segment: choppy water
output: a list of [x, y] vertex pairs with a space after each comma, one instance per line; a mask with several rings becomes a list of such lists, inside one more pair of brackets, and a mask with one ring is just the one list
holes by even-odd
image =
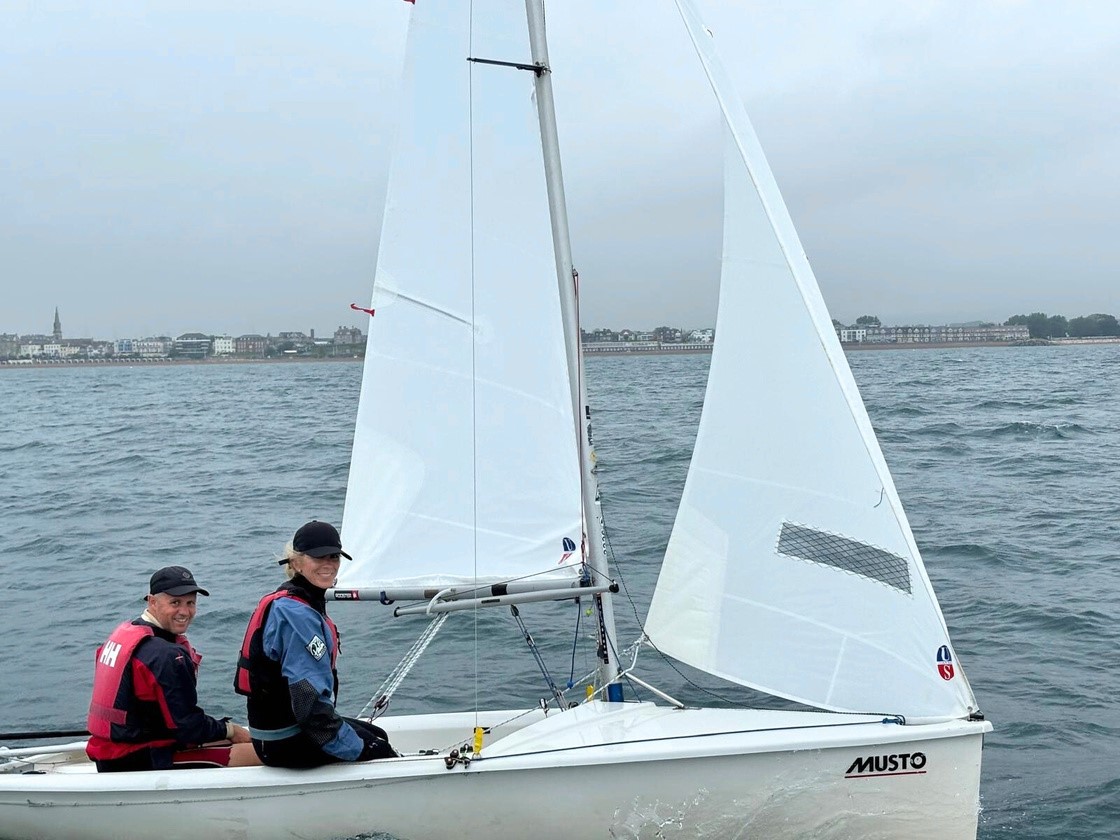
[[[935, 350], [857, 353], [850, 358], [918, 539], [960, 656], [984, 711], [997, 727], [985, 748], [980, 838], [1110, 838], [1120, 834], [1120, 674], [1120, 530], [1116, 498], [1120, 482], [1120, 347]], [[205, 656], [200, 692], [209, 711], [240, 716], [244, 708], [230, 688], [235, 649], [252, 603], [281, 579], [270, 558], [296, 527], [311, 516], [340, 520], [360, 374], [357, 363], [0, 370], [0, 534], [6, 555], [0, 591], [0, 730], [80, 726], [88, 699], [93, 648], [119, 620], [138, 611], [149, 573], [161, 564], [185, 563], [212, 592], [190, 632]], [[632, 639], [649, 599], [686, 471], [705, 383], [707, 357], [592, 358], [588, 362], [607, 524], [634, 607], [618, 601], [621, 637]], [[547, 692], [527, 651], [510, 662], [457, 643], [474, 635], [450, 624], [394, 700], [397, 712], [533, 703]], [[355, 713], [420, 628], [373, 615], [369, 606], [340, 604], [331, 609], [344, 631], [343, 707]], [[572, 607], [524, 611], [556, 678], [583, 674], [593, 666], [590, 650], [571, 651], [576, 625]], [[649, 657], [643, 661], [656, 684], [687, 700], [713, 702], [670, 668]], [[484, 615], [479, 630], [507, 650], [518, 650], [520, 637], [506, 615]], [[737, 700], [747, 695], [683, 668], [700, 685]]]

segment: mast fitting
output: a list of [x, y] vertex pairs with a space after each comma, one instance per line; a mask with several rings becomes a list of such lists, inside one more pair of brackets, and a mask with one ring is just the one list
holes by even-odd
[[468, 62], [497, 66], [509, 67], [532, 72], [539, 77], [552, 71], [545, 65], [540, 63], [530, 64], [472, 57], [467, 57]]

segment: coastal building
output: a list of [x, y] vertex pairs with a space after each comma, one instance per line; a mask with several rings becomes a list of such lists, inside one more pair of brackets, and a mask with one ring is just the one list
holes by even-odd
[[664, 354], [709, 353], [713, 350], [714, 329], [687, 330], [662, 326], [650, 331], [636, 331], [625, 329], [617, 332], [607, 329], [581, 330], [581, 339], [583, 350], [591, 354], [659, 353]]
[[[611, 344], [641, 344], [642, 348], [630, 347], [630, 350], [639, 349], [647, 349], [651, 346], [672, 345], [692, 346], [698, 344], [711, 344], [714, 340], [714, 329], [709, 328], [705, 329], [687, 330], [668, 327], [659, 327], [651, 332], [639, 332], [626, 329], [616, 332], [606, 328], [599, 328], [592, 330], [581, 330], [581, 342], [585, 348], [595, 348], [596, 352], [609, 352]], [[618, 348], [621, 352], [627, 348]]]
[[20, 339], [17, 334], [6, 334], [0, 334], [0, 358], [5, 359], [19, 357]]
[[28, 361], [39, 360], [80, 360], [102, 358], [112, 355], [112, 342], [101, 341], [90, 338], [64, 339], [59, 311], [55, 306], [51, 335], [29, 334], [20, 336], [15, 334], [0, 334], [0, 360], [19, 359]]
[[234, 339], [230, 336], [214, 336], [212, 340], [212, 354], [215, 356], [226, 356], [235, 354], [235, 344]]
[[20, 337], [19, 342], [19, 349], [17, 354], [19, 358], [30, 359], [42, 358], [46, 353], [45, 346], [50, 345], [57, 349], [58, 345], [53, 343], [53, 337], [39, 334], [28, 334]]
[[616, 342], [590, 343], [583, 344], [583, 350], [588, 353], [657, 353], [670, 348], [680, 348], [689, 346], [681, 344], [665, 344], [655, 341], [620, 341]]
[[285, 355], [306, 355], [307, 349], [312, 342], [302, 331], [283, 331], [278, 333], [276, 339], [271, 343], [274, 349]]
[[655, 334], [651, 331], [635, 331], [628, 329], [624, 329], [618, 332], [618, 341], [625, 342], [637, 341], [638, 342], [651, 342], [655, 341]]
[[837, 326], [836, 331], [841, 342], [847, 344], [896, 344], [901, 345], [922, 344], [983, 343], [1023, 341], [1029, 339], [1029, 329], [1026, 325], [1014, 326], [1003, 326], [991, 324], [949, 325], [920, 325], [882, 326], [873, 324], [864, 326]]
[[199, 333], [185, 333], [175, 339], [170, 354], [178, 358], [201, 359], [210, 354], [212, 341], [209, 336]]
[[671, 327], [662, 326], [654, 329], [653, 334], [653, 339], [661, 343], [679, 343], [683, 341], [683, 330]]
[[268, 347], [268, 341], [265, 337], [258, 334], [245, 334], [234, 339], [235, 353], [240, 356], [251, 357], [263, 357]]
[[334, 332], [332, 346], [328, 354], [335, 356], [357, 356], [365, 353], [366, 336], [359, 328], [340, 326]]
[[600, 344], [611, 343], [619, 341], [619, 334], [609, 329], [600, 328], [591, 331], [581, 330], [581, 341], [585, 344]]
[[135, 342], [136, 351], [141, 358], [164, 358], [169, 356], [173, 341], [167, 336], [157, 336], [142, 339]]
[[113, 343], [100, 341], [90, 338], [78, 338], [76, 339], [59, 339], [60, 355], [64, 358], [99, 358], [109, 354]]
[[333, 340], [335, 345], [345, 345], [350, 346], [359, 345], [364, 346], [366, 341], [366, 337], [359, 328], [340, 326], [335, 331]]

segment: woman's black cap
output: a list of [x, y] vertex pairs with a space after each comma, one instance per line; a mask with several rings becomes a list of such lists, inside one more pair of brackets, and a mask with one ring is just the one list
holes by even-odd
[[293, 537], [292, 546], [296, 552], [312, 557], [319, 558], [333, 554], [340, 554], [348, 559], [352, 559], [350, 555], [342, 550], [340, 537], [338, 531], [329, 523], [314, 520], [307, 523], [298, 529]]

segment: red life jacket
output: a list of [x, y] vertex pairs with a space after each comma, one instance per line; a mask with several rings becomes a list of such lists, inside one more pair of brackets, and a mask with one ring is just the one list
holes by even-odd
[[[150, 625], [124, 622], [113, 631], [107, 641], [96, 650], [93, 691], [86, 726], [91, 735], [87, 745], [87, 755], [94, 760], [105, 760], [122, 757], [143, 748], [169, 746], [176, 743], [172, 737], [153, 737], [134, 720], [130, 720], [130, 712], [136, 711], [137, 699], [133, 690], [123, 690], [125, 672], [132, 668], [132, 660], [138, 646], [146, 639], [156, 634]], [[196, 674], [202, 658], [183, 636], [177, 636], [175, 641], [189, 652]], [[158, 705], [163, 706], [162, 698], [157, 698]], [[157, 684], [156, 691], [161, 691]]]
[[[309, 605], [312, 605], [297, 592], [289, 589], [286, 584], [276, 591], [268, 594], [261, 599], [250, 618], [241, 648], [234, 683], [235, 692], [250, 697], [258, 676], [254, 661], [260, 652], [263, 629], [272, 603], [281, 597], [290, 597]], [[340, 636], [336, 625], [327, 615], [321, 614], [331, 632], [333, 641], [331, 656], [331, 670], [337, 674], [337, 658], [340, 647]]]

